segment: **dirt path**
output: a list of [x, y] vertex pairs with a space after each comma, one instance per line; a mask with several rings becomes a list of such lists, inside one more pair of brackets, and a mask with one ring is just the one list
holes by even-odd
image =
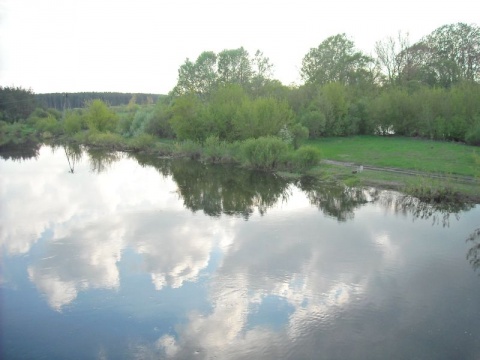
[[458, 182], [470, 184], [480, 183], [479, 179], [470, 176], [454, 175], [450, 174], [434, 173], [425, 172], [413, 170], [396, 168], [382, 167], [373, 166], [367, 165], [361, 165], [349, 162], [345, 162], [325, 159], [327, 160], [322, 160], [322, 163], [332, 165], [348, 167], [352, 167], [352, 171], [356, 171], [358, 172], [367, 170], [370, 171], [376, 171], [385, 172], [396, 173], [404, 175], [419, 176], [423, 176], [432, 178], [448, 180], [452, 180]]

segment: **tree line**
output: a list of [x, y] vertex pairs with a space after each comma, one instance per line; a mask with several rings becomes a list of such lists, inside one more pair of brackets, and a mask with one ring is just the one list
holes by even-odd
[[194, 61], [187, 59], [179, 69], [177, 84], [170, 94], [170, 101], [165, 104], [163, 126], [170, 126], [174, 135], [180, 138], [200, 141], [211, 134], [226, 140], [231, 140], [268, 135], [279, 135], [280, 130], [285, 129], [293, 136], [303, 127], [311, 138], [363, 134], [415, 136], [440, 140], [464, 141], [480, 146], [480, 30], [478, 26], [459, 23], [440, 27], [412, 45], [406, 33], [376, 42], [374, 57], [359, 51], [345, 33], [330, 36], [304, 56], [300, 72], [303, 82], [301, 86], [285, 86], [272, 77], [272, 64], [259, 50], [252, 58], [244, 48], [223, 51], [219, 53], [204, 52]]
[[39, 106], [47, 108], [53, 108], [58, 110], [62, 110], [66, 107], [67, 109], [72, 108], [83, 108], [91, 100], [99, 99], [112, 106], [127, 105], [134, 95], [138, 104], [152, 104], [156, 102], [161, 95], [156, 94], [134, 93], [104, 92], [80, 92], [78, 93], [53, 93], [35, 94], [36, 101]]
[[[36, 96], [46, 102], [47, 107], [62, 109], [67, 102], [72, 109], [88, 103], [90, 108], [82, 112], [72, 111], [62, 120], [64, 125], [56, 127], [57, 131], [71, 133], [88, 129], [115, 132], [129, 139], [143, 134], [203, 143], [212, 137], [225, 142], [243, 141], [247, 139], [274, 136], [297, 146], [302, 139], [363, 134], [412, 136], [438, 140], [459, 141], [480, 146], [480, 28], [473, 24], [457, 23], [440, 27], [412, 45], [407, 34], [399, 33], [375, 43], [375, 55], [368, 55], [357, 49], [353, 41], [344, 33], [330, 36], [305, 54], [300, 69], [303, 84], [296, 86], [286, 86], [273, 77], [273, 63], [259, 50], [252, 55], [242, 47], [218, 52], [204, 51], [194, 60], [187, 59], [179, 68], [177, 83], [167, 96], [156, 97], [146, 94], [93, 93], [70, 94], [67, 99], [64, 94], [41, 94]], [[94, 98], [110, 105], [129, 104], [114, 116], [107, 113], [100, 103], [89, 101]], [[95, 108], [105, 118], [114, 119], [97, 128], [91, 114]], [[31, 115], [30, 123], [46, 124], [39, 111]], [[1, 107], [3, 120], [16, 121], [26, 114], [6, 117], [5, 109]], [[57, 116], [43, 112], [52, 127]], [[32, 91], [24, 91], [26, 97], [33, 97]], [[156, 106], [138, 106], [146, 103]]]

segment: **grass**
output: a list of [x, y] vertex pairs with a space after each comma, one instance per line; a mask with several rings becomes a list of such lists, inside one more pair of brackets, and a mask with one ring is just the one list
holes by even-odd
[[307, 144], [320, 148], [325, 159], [349, 162], [366, 165], [422, 171], [429, 173], [440, 173], [467, 176], [478, 176], [478, 167], [474, 158], [480, 154], [480, 148], [457, 143], [433, 141], [412, 138], [396, 137], [364, 136], [355, 136], [342, 138], [328, 138], [316, 140], [309, 140]]

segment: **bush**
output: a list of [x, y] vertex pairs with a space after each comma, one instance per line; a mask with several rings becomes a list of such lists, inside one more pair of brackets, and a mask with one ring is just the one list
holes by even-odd
[[225, 141], [219, 140], [218, 136], [209, 136], [205, 141], [204, 145], [203, 154], [204, 159], [213, 162], [219, 162], [225, 159], [229, 158], [229, 146]]
[[202, 148], [200, 144], [191, 140], [185, 140], [185, 141], [178, 143], [175, 144], [175, 152], [179, 155], [187, 156], [191, 158], [192, 159], [199, 159], [202, 152]]
[[317, 138], [321, 136], [325, 131], [326, 122], [325, 115], [321, 111], [317, 110], [310, 110], [306, 112], [301, 116], [301, 124], [307, 128], [309, 132], [310, 138]]
[[293, 145], [294, 149], [298, 149], [300, 145], [303, 140], [307, 139], [309, 135], [309, 129], [305, 127], [298, 123], [290, 127], [290, 131], [293, 137]]
[[271, 170], [278, 168], [285, 160], [288, 153], [288, 145], [278, 137], [268, 136], [266, 137], [261, 137], [257, 139], [248, 139], [243, 142], [241, 148], [242, 156], [244, 165], [252, 166], [252, 167], [260, 169]]
[[61, 132], [61, 127], [58, 121], [53, 116], [49, 115], [48, 117], [44, 118], [36, 118], [32, 119], [33, 124], [36, 130], [41, 133], [47, 132], [52, 134]]
[[301, 169], [306, 169], [314, 166], [318, 164], [321, 159], [321, 151], [315, 147], [311, 146], [303, 146], [294, 152], [294, 166]]
[[88, 144], [101, 147], [105, 147], [111, 149], [121, 149], [125, 147], [125, 140], [121, 135], [112, 133], [103, 133], [93, 132], [88, 135], [88, 141], [87, 139]]
[[103, 101], [97, 99], [88, 103], [88, 107], [86, 113], [86, 121], [88, 126], [90, 130], [102, 132], [113, 131], [115, 130], [117, 125], [118, 119], [117, 115], [110, 109], [108, 107]]
[[149, 134], [147, 134], [143, 133], [131, 139], [128, 143], [129, 147], [134, 150], [137, 151], [144, 151], [150, 149], [154, 147], [156, 141], [155, 137]]
[[148, 123], [150, 122], [154, 115], [154, 108], [141, 108], [136, 111], [130, 126], [129, 133], [130, 136], [137, 136], [146, 132], [145, 129]]
[[470, 145], [480, 146], [480, 119], [479, 119], [474, 127], [466, 133], [465, 138], [465, 142]]
[[37, 140], [34, 130], [23, 123], [17, 122], [9, 124], [9, 123], [0, 120], [0, 147], [5, 146], [22, 144], [30, 142], [36, 142]]
[[76, 112], [68, 112], [65, 117], [63, 124], [64, 130], [68, 135], [73, 135], [77, 133], [82, 130], [85, 126], [85, 124], [80, 113], [75, 111]]

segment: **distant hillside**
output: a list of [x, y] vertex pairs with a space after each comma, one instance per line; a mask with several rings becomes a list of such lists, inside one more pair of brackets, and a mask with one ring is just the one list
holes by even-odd
[[79, 108], [84, 107], [86, 102], [96, 99], [100, 99], [111, 106], [125, 105], [129, 103], [133, 96], [136, 96], [136, 103], [141, 104], [156, 103], [159, 98], [166, 95], [155, 94], [135, 93], [98, 92], [81, 92], [79, 93], [57, 93], [35, 94], [36, 100], [39, 106], [43, 106], [49, 108], [53, 108], [61, 110], [65, 106], [69, 108]]

